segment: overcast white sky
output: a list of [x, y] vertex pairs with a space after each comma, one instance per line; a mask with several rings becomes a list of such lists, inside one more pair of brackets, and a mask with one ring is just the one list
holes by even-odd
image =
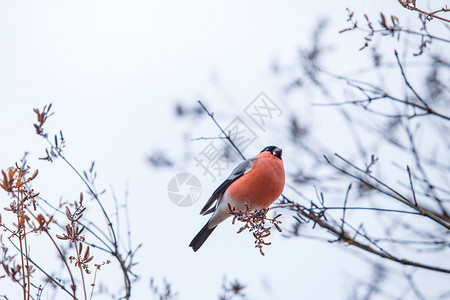
[[[235, 235], [237, 228], [227, 223], [219, 227], [199, 252], [195, 253], [188, 247], [189, 242], [207, 220], [197, 214], [215, 185], [197, 171], [184, 169], [193, 164], [189, 162], [174, 170], [156, 170], [149, 167], [145, 158], [154, 148], [180, 157], [186, 144], [181, 135], [187, 123], [173, 121], [174, 99], [192, 107], [199, 98], [226, 124], [232, 121], [259, 92], [264, 91], [284, 109], [281, 88], [269, 72], [270, 62], [276, 59], [286, 62], [295, 60], [298, 47], [307, 47], [315, 24], [323, 16], [330, 22], [326, 38], [343, 41], [332, 49], [337, 54], [328, 67], [334, 70], [354, 69], [367, 63], [358, 49], [362, 42], [361, 36], [339, 35], [338, 30], [346, 27], [346, 7], [377, 16], [380, 10], [401, 16], [407, 13], [393, 0], [371, 1], [105, 1], [0, 1], [0, 142], [0, 168], [5, 169], [21, 158], [24, 151], [30, 151], [29, 166], [41, 170], [35, 186], [47, 200], [57, 202], [61, 196], [65, 199], [74, 199], [85, 188], [60, 160], [51, 165], [37, 159], [43, 155], [45, 142], [35, 135], [32, 125], [35, 119], [32, 109], [51, 102], [56, 113], [48, 122], [47, 129], [54, 132], [62, 129], [67, 140], [66, 157], [82, 171], [90, 166], [91, 161], [96, 160], [99, 187], [113, 187], [120, 199], [128, 186], [133, 243], [144, 243], [136, 258], [138, 264], [134, 272], [141, 276], [133, 290], [133, 299], [148, 299], [148, 278], [167, 279], [179, 293], [181, 299], [214, 299], [220, 290], [223, 275], [247, 283], [249, 299], [344, 299], [351, 289], [350, 282], [363, 269], [368, 267], [359, 257], [337, 245], [303, 239], [285, 241], [276, 235], [264, 258], [253, 248], [251, 235]], [[203, 183], [203, 198], [194, 206], [187, 208], [175, 207], [168, 199], [166, 190], [168, 181], [179, 171], [195, 171]], [[245, 154], [250, 157], [266, 145], [284, 143], [271, 132], [264, 134]], [[196, 133], [197, 137], [216, 135], [217, 130], [210, 121], [203, 120]], [[111, 266], [99, 275], [120, 283], [119, 273]], [[199, 152], [206, 145], [196, 141], [191, 148]], [[5, 207], [6, 195], [1, 194], [0, 199]], [[105, 203], [112, 212], [114, 203]], [[290, 162], [285, 160], [287, 171]]]

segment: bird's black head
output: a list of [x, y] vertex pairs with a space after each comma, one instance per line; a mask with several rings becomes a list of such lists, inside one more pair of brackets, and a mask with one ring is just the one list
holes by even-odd
[[282, 149], [279, 148], [275, 146], [266, 146], [261, 152], [261, 153], [267, 151], [269, 152], [276, 157], [280, 159], [282, 159]]

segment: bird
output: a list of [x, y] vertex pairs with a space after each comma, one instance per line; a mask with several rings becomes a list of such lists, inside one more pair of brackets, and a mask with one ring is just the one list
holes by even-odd
[[212, 194], [202, 209], [199, 215], [207, 215], [213, 213], [209, 220], [194, 238], [189, 245], [195, 253], [199, 249], [214, 230], [219, 224], [232, 215], [229, 213], [230, 207], [239, 211], [244, 212], [249, 209], [254, 210], [260, 210], [268, 208], [275, 200], [277, 200], [283, 191], [285, 183], [285, 174], [282, 156], [282, 149], [275, 146], [267, 146], [257, 155], [242, 162], [233, 170], [229, 176]]

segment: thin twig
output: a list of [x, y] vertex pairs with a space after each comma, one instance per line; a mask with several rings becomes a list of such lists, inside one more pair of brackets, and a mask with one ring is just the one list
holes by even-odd
[[214, 114], [209, 112], [207, 109], [199, 99], [198, 102], [201, 106], [203, 109], [214, 122], [216, 125], [220, 130], [224, 136], [230, 143], [233, 147], [238, 153], [244, 161], [246, 159], [245, 157], [239, 149], [232, 140], [229, 134], [227, 134], [214, 118]]
[[415, 11], [425, 16], [426, 19], [430, 20], [433, 18], [435, 18], [445, 22], [449, 22], [450, 24], [450, 19], [447, 19], [443, 17], [438, 16], [437, 13], [444, 12], [450, 12], [450, 10], [446, 7], [430, 12], [428, 12], [424, 10], [417, 8], [414, 3], [412, 7], [410, 4], [410, 1], [406, 0], [399, 0], [399, 3], [405, 8], [410, 10]]
[[428, 176], [423, 166], [422, 165], [422, 160], [415, 143], [413, 134], [412, 133], [408, 126], [405, 126], [405, 130], [407, 134], [410, 145], [410, 149], [415, 159], [416, 165], [419, 171], [422, 175], [424, 181], [427, 185], [428, 187], [428, 191], [436, 202], [442, 211], [442, 214], [446, 217], [450, 219], [446, 210], [441, 200], [437, 196], [435, 192], [434, 193], [433, 185], [430, 184], [430, 179], [429, 181]]
[[[442, 218], [444, 217], [428, 209], [418, 206], [414, 205], [411, 201], [395, 190], [386, 184], [370, 174], [365, 174], [370, 178], [385, 188], [390, 191], [383, 190], [380, 186], [374, 184], [339, 167], [335, 165], [325, 156], [324, 157], [331, 166], [339, 171], [352, 177], [382, 193], [397, 200], [421, 213], [425, 216], [429, 218], [448, 229], [450, 229], [450, 224]], [[352, 167], [360, 172], [364, 173], [364, 171], [353, 164], [336, 153], [335, 155], [339, 158]], [[388, 192], [391, 191], [392, 193]]]
[[192, 138], [191, 141], [206, 140], [220, 140], [227, 139], [227, 137], [200, 137], [198, 138]]
[[[69, 291], [62, 285], [50, 275], [46, 272], [29, 257], [28, 256], [28, 260], [38, 269], [45, 275], [54, 283], [68, 294], [74, 299], [77, 300], [77, 298]], [[22, 256], [26, 255], [22, 252], [20, 252], [20, 249], [10, 240], [12, 239], [8, 239], [10, 242], [21, 254]]]
[[407, 170], [409, 177], [410, 185], [413, 197], [414, 202], [417, 207], [418, 205], [415, 192], [413, 184], [411, 175], [411, 171], [409, 167], [410, 166], [407, 166]]
[[[377, 113], [374, 111], [369, 109], [365, 104], [369, 105], [373, 102], [377, 101], [386, 100], [390, 100], [410, 106], [414, 108], [417, 108], [425, 112], [424, 114], [418, 114], [416, 113], [406, 117], [409, 119], [416, 116], [433, 115], [444, 119], [450, 122], [450, 116], [441, 113], [433, 109], [428, 106], [407, 100], [398, 98], [391, 95], [382, 89], [377, 87], [371, 86], [375, 89], [371, 93], [376, 95], [372, 96], [369, 96], [369, 98], [337, 102], [323, 103], [313, 103], [312, 106], [339, 106], [349, 104], [358, 104], [363, 105], [364, 109]], [[363, 82], [339, 75], [335, 75], [335, 74], [318, 69], [320, 71], [324, 72], [329, 75], [334, 77], [337, 79], [346, 81], [348, 85], [356, 88], [359, 90], [366, 89], [358, 85], [362, 84], [366, 85], [367, 83]], [[396, 118], [400, 117], [402, 115], [390, 115], [382, 114], [385, 116]], [[368, 93], [365, 93], [366, 98]]]
[[[85, 228], [85, 230], [89, 232], [102, 243], [107, 247], [107, 249], [88, 242], [84, 242], [88, 245], [101, 250], [105, 252], [112, 253], [113, 253], [113, 249], [106, 243], [104, 239], [100, 238], [96, 233], [89, 228], [92, 223], [93, 222], [89, 222], [89, 226], [87, 226], [82, 222], [78, 219], [77, 223]], [[39, 196], [35, 197], [41, 201], [42, 201], [55, 211], [65, 216], [65, 212], [64, 212], [50, 204], [48, 201], [43, 198]], [[98, 230], [105, 236], [104, 232], [102, 231], [97, 227]], [[59, 226], [64, 229], [60, 224], [56, 223]], [[43, 209], [41, 205], [40, 207], [42, 209]], [[36, 204], [39, 205], [39, 203]]]
[[352, 184], [348, 184], [350, 185], [348, 186], [344, 202], [344, 205], [342, 211], [343, 211], [341, 227], [341, 231], [344, 231], [345, 215], [346, 215], [347, 203], [350, 190], [352, 186]]
[[415, 90], [411, 85], [407, 79], [404, 69], [398, 55], [398, 51], [394, 50], [394, 54], [395, 56], [399, 67], [403, 78], [405, 83], [409, 89], [413, 92], [417, 99], [428, 109], [429, 109], [428, 105], [427, 104], [423, 99]]
[[[422, 215], [420, 212], [391, 209], [380, 208], [372, 207], [350, 207], [348, 206], [344, 209], [349, 210], [358, 210], [377, 211], [394, 213], [398, 213], [416, 215], [420, 216]], [[270, 209], [285, 208], [293, 207], [292, 206], [292, 205], [288, 203], [280, 204], [278, 204], [270, 207]], [[319, 209], [332, 210], [342, 210], [345, 208], [340, 206], [335, 207], [331, 206], [324, 206]]]
[[[63, 154], [61, 148], [57, 144], [57, 136], [55, 136], [55, 144], [52, 143], [48, 137], [48, 134], [43, 131], [43, 125], [50, 115], [48, 115], [51, 105], [49, 107], [45, 106], [43, 112], [41, 112], [37, 109], [34, 110], [38, 116], [39, 125], [34, 124], [36, 129], [36, 133], [46, 139], [46, 140], [50, 145], [51, 149], [50, 154], [56, 156], [60, 157], [78, 176], [86, 186], [90, 193], [94, 198], [101, 209], [104, 216], [107, 222], [108, 230], [111, 236], [108, 238], [108, 242], [110, 242], [114, 249], [109, 252], [118, 260], [123, 273], [124, 278], [125, 292], [125, 299], [129, 299], [131, 294], [131, 282], [129, 276], [130, 269], [131, 265], [129, 266], [125, 265], [124, 259], [122, 257], [119, 251], [119, 247], [115, 231], [112, 223], [96, 192], [95, 192], [93, 188], [81, 174], [66, 158]], [[47, 151], [47, 158], [43, 158], [51, 161], [51, 159], [48, 150]], [[61, 140], [63, 140], [62, 132], [60, 132]]]
[[358, 242], [352, 238], [346, 233], [344, 233], [332, 226], [327, 222], [317, 215], [304, 207], [284, 197], [283, 200], [293, 204], [296, 211], [304, 217], [314, 221], [318, 225], [327, 230], [343, 241], [347, 242], [347, 243], [363, 250], [371, 253], [386, 259], [402, 264], [444, 273], [450, 273], [450, 269], [435, 266], [427, 265], [420, 263], [408, 260], [404, 258], [399, 258], [387, 253], [377, 250], [373, 248], [368, 245]]

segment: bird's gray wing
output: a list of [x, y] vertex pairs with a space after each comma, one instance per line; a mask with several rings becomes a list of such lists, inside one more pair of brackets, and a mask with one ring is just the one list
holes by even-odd
[[215, 211], [215, 207], [209, 209], [213, 204], [217, 200], [223, 195], [228, 187], [236, 180], [243, 175], [250, 171], [253, 166], [253, 162], [259, 158], [251, 158], [242, 162], [234, 169], [230, 175], [214, 192], [200, 212], [201, 215], [205, 215], [211, 213]]

